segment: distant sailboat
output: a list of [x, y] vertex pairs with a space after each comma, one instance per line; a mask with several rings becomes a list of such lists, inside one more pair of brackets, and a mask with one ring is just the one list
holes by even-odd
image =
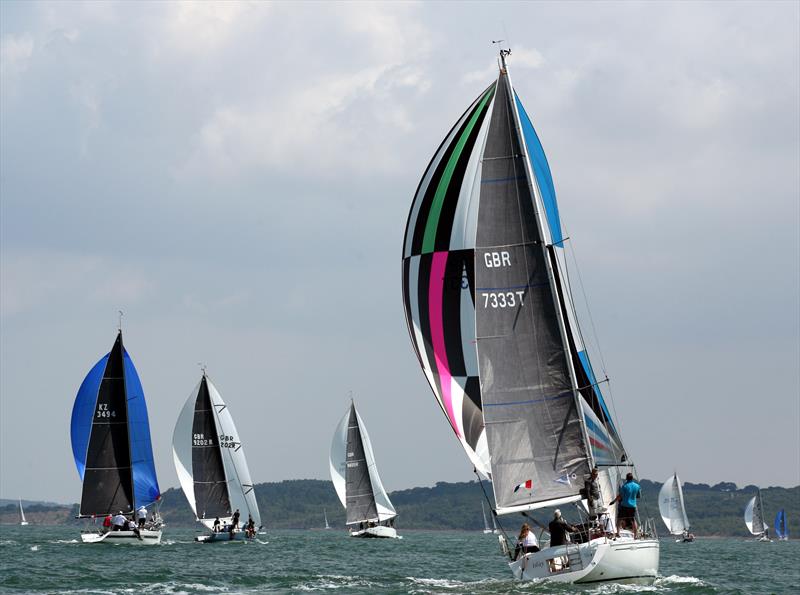
[[493, 530], [490, 526], [488, 520], [487, 516], [486, 518], [485, 507], [483, 501], [481, 501], [483, 518], [484, 522], [484, 528], [483, 533], [486, 534], [492, 534]]
[[[573, 302], [563, 234], [552, 175], [541, 143], [511, 79], [506, 59], [512, 51], [500, 50], [498, 76], [466, 109], [436, 150], [418, 185], [408, 216], [402, 256], [402, 288], [407, 327], [419, 363], [441, 409], [480, 479], [491, 479], [497, 516], [581, 503], [584, 480], [596, 464], [600, 470], [599, 481], [603, 504], [613, 501], [621, 478], [634, 469], [601, 390], [602, 378], [595, 377]], [[618, 539], [608, 537], [597, 519], [584, 518], [596, 528], [590, 541], [550, 546], [508, 561], [514, 578], [576, 583], [611, 582], [653, 583], [658, 573], [660, 544], [650, 531], [620, 531]], [[616, 504], [601, 512], [615, 521]], [[501, 535], [501, 547], [508, 554], [508, 544]]]
[[659, 493], [659, 510], [663, 521], [672, 535], [681, 535], [683, 538], [677, 541], [689, 542], [694, 540], [694, 536], [689, 531], [690, 525], [686, 513], [681, 483], [676, 472], [672, 476], [665, 481]]
[[[108, 515], [121, 515], [132, 518], [137, 508], [155, 503], [160, 497], [152, 451], [147, 410], [143, 389], [133, 362], [124, 347], [121, 329], [111, 350], [92, 368], [82, 383], [75, 400], [71, 420], [71, 440], [74, 459], [83, 485], [78, 518], [102, 518]], [[80, 534], [83, 543], [124, 543], [147, 545], [159, 544], [162, 535], [161, 522], [154, 522], [142, 529], [110, 531], [87, 531]]]
[[756, 494], [747, 504], [744, 514], [745, 523], [750, 533], [757, 537], [759, 541], [770, 541], [768, 534], [768, 526], [764, 519], [763, 506], [760, 489], [758, 489]]
[[326, 510], [325, 508], [323, 509], [324, 517], [325, 527], [324, 527], [326, 530], [331, 529], [327, 516]]
[[330, 456], [330, 471], [332, 480], [338, 496], [346, 511], [346, 523], [350, 528], [350, 535], [354, 537], [366, 537], [399, 538], [393, 524], [397, 514], [380, 480], [370, 440], [364, 424], [356, 410], [353, 402], [338, 424], [332, 440]]
[[[253, 519], [254, 531], [249, 537], [253, 537], [261, 524], [260, 513], [241, 441], [229, 409], [216, 388], [204, 371], [200, 381], [189, 396], [178, 418], [173, 435], [173, 459], [182, 489], [198, 521], [211, 532], [195, 538], [201, 542], [226, 541], [248, 537], [246, 530], [249, 516]], [[240, 513], [237, 527], [233, 527], [233, 514], [237, 509]], [[215, 532], [215, 523], [218, 518], [219, 523]]]
[[29, 523], [26, 519], [23, 508], [21, 498], [19, 499], [20, 521], [20, 526], [25, 526], [29, 525]]
[[788, 527], [786, 523], [786, 518], [784, 509], [780, 509], [776, 515], [775, 522], [775, 527], [776, 535], [780, 541], [784, 541], [788, 540], [789, 536]]

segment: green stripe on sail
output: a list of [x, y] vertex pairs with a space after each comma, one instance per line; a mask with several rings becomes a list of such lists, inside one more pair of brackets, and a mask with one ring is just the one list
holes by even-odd
[[457, 142], [444, 170], [437, 187], [429, 213], [423, 238], [421, 254], [429, 253], [434, 251], [436, 234], [443, 204], [447, 189], [451, 181], [452, 176], [461, 154], [474, 127], [485, 107], [493, 95], [495, 86], [491, 87], [486, 93], [474, 112]]

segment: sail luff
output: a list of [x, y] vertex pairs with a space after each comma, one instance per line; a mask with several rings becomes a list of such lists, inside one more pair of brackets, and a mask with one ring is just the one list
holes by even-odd
[[557, 305], [556, 313], [564, 351], [566, 355], [566, 360], [576, 408], [579, 416], [584, 442], [583, 446], [589, 468], [593, 466], [594, 462], [584, 413], [579, 401], [581, 396], [578, 390], [577, 377], [573, 362], [563, 309], [565, 305], [553, 269], [556, 265], [553, 249], [553, 238], [549, 227], [542, 219], [542, 215], [546, 210], [537, 178], [533, 170], [525, 136], [522, 130], [522, 125], [511, 78], [506, 66], [506, 73], [511, 100], [511, 104], [515, 119], [515, 130], [525, 158], [523, 160], [528, 178], [529, 185], [533, 195], [535, 204], [535, 218], [542, 241], [542, 246], [553, 298]]

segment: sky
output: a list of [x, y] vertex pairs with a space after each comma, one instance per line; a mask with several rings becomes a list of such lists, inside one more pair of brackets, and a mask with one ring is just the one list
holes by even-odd
[[641, 476], [658, 480], [677, 470], [684, 481], [791, 486], [800, 482], [800, 6], [797, 2], [495, 3], [241, 3], [0, 2], [0, 497], [75, 502], [81, 495], [70, 447], [69, 421], [75, 393], [89, 368], [112, 347], [122, 309], [125, 344], [139, 371], [148, 401], [154, 452], [162, 491], [178, 485], [170, 451], [174, 424], [204, 365], [234, 414], [254, 481], [328, 477], [330, 439], [352, 393], [367, 426], [387, 490], [473, 479], [472, 468], [439, 409], [411, 348], [401, 301], [401, 254], [405, 222], [416, 187], [431, 156], [461, 113], [497, 75], [495, 39], [507, 40], [512, 78], [548, 154], [565, 227], [577, 258], [623, 438]]

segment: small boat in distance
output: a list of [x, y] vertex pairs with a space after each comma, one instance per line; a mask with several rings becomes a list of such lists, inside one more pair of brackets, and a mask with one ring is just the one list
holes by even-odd
[[370, 440], [365, 426], [351, 400], [351, 405], [337, 426], [332, 440], [329, 463], [331, 477], [338, 497], [346, 510], [346, 523], [350, 530], [350, 536], [366, 538], [399, 538], [393, 523], [397, 513], [388, 496], [379, 476]]
[[768, 533], [768, 526], [764, 519], [763, 506], [760, 489], [758, 489], [756, 495], [748, 501], [744, 514], [745, 524], [752, 535], [756, 536], [757, 541], [766, 542], [770, 541]]
[[[181, 487], [198, 521], [210, 532], [195, 538], [199, 542], [210, 542], [253, 539], [261, 525], [260, 513], [241, 441], [229, 409], [204, 370], [202, 377], [187, 399], [176, 423], [173, 436], [173, 459]], [[234, 515], [238, 511], [239, 515], [234, 522]], [[251, 518], [253, 526], [247, 527]]]
[[26, 519], [23, 508], [21, 498], [19, 500], [20, 522], [20, 526], [25, 526], [29, 525], [29, 523]]
[[324, 528], [327, 530], [331, 529], [327, 516], [326, 509], [324, 508], [323, 510], [325, 526]]
[[483, 519], [484, 523], [484, 527], [483, 532], [485, 534], [491, 534], [493, 533], [493, 529], [489, 525], [488, 519], [487, 519], [485, 511], [485, 507], [483, 501], [481, 501]]
[[672, 476], [665, 481], [659, 493], [659, 510], [663, 521], [672, 535], [681, 536], [681, 539], [676, 539], [676, 542], [690, 542], [694, 541], [694, 535], [689, 532], [690, 525], [686, 513], [681, 482], [675, 472]]
[[82, 543], [126, 543], [136, 545], [155, 545], [161, 542], [162, 525], [156, 512], [151, 521], [142, 527], [134, 526], [133, 517], [135, 512], [160, 500], [160, 495], [153, 456], [145, 397], [138, 374], [130, 357], [123, 345], [121, 327], [112, 349], [90, 370], [80, 387], [74, 403], [71, 419], [71, 440], [73, 455], [82, 484], [82, 493], [78, 518], [99, 519], [113, 515], [127, 523], [118, 525], [122, 530], [110, 530], [110, 527], [81, 532]]
[[781, 541], [788, 541], [789, 537], [788, 526], [786, 522], [785, 509], [780, 509], [776, 515], [775, 524], [775, 529], [777, 538]]

